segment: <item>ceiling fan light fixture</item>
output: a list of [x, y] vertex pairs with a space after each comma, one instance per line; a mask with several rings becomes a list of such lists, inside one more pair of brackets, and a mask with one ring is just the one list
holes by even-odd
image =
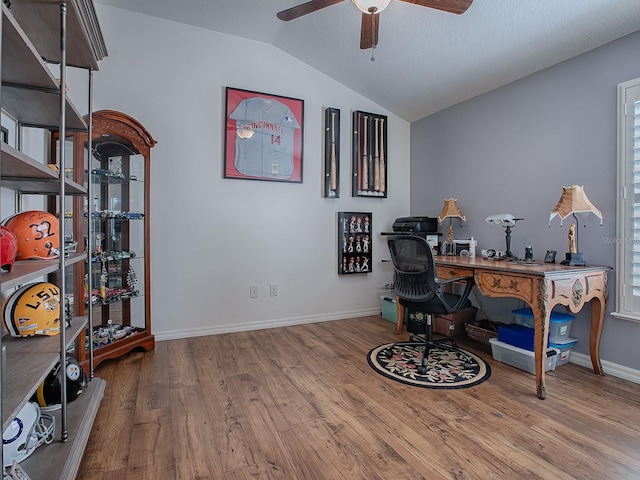
[[352, 0], [359, 10], [366, 14], [380, 13], [383, 10], [388, 6], [391, 0]]

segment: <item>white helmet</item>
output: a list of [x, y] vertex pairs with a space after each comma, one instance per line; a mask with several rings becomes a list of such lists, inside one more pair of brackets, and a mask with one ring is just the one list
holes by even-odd
[[41, 413], [40, 408], [36, 403], [28, 402], [24, 406], [8, 427], [3, 433], [3, 451], [4, 467], [12, 466], [14, 461], [19, 463], [25, 459], [39, 446], [43, 444], [49, 444], [53, 442], [55, 431], [55, 419], [52, 415], [45, 413]]

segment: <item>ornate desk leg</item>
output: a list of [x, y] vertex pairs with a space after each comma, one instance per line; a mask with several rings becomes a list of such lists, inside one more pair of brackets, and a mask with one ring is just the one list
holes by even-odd
[[605, 309], [605, 301], [601, 298], [595, 297], [590, 300], [591, 308], [591, 320], [589, 346], [590, 356], [594, 370], [597, 375], [604, 375], [599, 355], [599, 345], [601, 337], [604, 319]]
[[395, 297], [397, 309], [397, 322], [395, 334], [397, 335], [401, 333], [402, 329], [403, 322], [404, 316], [404, 308], [400, 303], [398, 298], [397, 296]]
[[542, 303], [541, 307], [532, 305], [534, 320], [535, 371], [537, 395], [539, 399], [546, 399], [545, 376], [546, 354], [547, 349], [550, 314], [546, 304]]

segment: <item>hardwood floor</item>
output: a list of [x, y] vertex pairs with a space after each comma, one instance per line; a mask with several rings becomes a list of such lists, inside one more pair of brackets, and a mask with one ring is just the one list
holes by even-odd
[[374, 480], [501, 479], [640, 479], [640, 385], [609, 376], [599, 377], [587, 368], [568, 363], [547, 374], [547, 400], [536, 398], [534, 376], [493, 360], [489, 349], [474, 343], [463, 344], [490, 362], [492, 377], [478, 386], [459, 390], [431, 390], [403, 385], [377, 374], [367, 363], [366, 355], [372, 347], [400, 338], [393, 335], [394, 324], [375, 316], [306, 325], [159, 342], [151, 353], [136, 352], [100, 365], [95, 374], [107, 381], [107, 388], [81, 465], [77, 480], [164, 479]]

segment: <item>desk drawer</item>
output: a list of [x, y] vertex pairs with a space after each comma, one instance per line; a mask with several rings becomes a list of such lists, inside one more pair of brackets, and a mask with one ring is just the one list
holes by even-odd
[[473, 277], [474, 270], [470, 268], [449, 266], [437, 266], [436, 268], [438, 277], [441, 279], [447, 279], [459, 277]]

